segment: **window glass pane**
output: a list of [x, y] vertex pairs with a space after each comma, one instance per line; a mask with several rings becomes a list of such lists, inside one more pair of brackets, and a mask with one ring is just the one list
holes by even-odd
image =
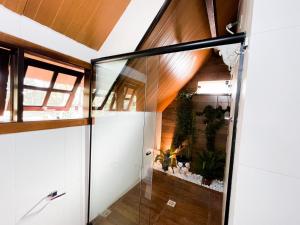
[[[83, 118], [84, 114], [83, 109], [83, 86], [79, 86], [75, 95], [72, 105], [68, 111], [64, 110], [63, 108], [59, 110], [51, 109], [50, 109], [46, 107], [43, 108], [39, 111], [24, 111], [23, 115], [24, 121], [28, 121], [47, 120], [68, 119], [70, 119]], [[59, 106], [57, 105], [52, 105], [55, 106]]]
[[24, 98], [23, 103], [25, 106], [42, 106], [44, 100], [46, 95], [46, 91], [34, 90], [28, 89], [24, 89], [23, 94]]
[[50, 94], [50, 98], [49, 98], [47, 106], [55, 106], [62, 107], [66, 106], [66, 104], [69, 98], [70, 94], [66, 93], [53, 92]]
[[53, 71], [42, 69], [36, 67], [28, 66], [25, 77], [24, 82], [25, 85], [29, 85], [39, 87], [44, 87], [46, 88], [50, 86], [51, 80], [53, 75]]
[[73, 88], [76, 81], [77, 77], [69, 75], [59, 73], [54, 86], [55, 89], [67, 90], [71, 91]]

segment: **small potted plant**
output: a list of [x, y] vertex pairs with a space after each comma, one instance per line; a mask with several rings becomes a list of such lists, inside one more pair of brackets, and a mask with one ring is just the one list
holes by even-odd
[[224, 170], [226, 157], [225, 152], [221, 151], [211, 151], [205, 150], [200, 153], [197, 159], [196, 166], [196, 172], [202, 176], [203, 177], [202, 182], [202, 184], [210, 186], [210, 185], [214, 179], [223, 180], [224, 174]]
[[155, 162], [159, 161], [161, 163], [163, 171], [167, 171], [169, 166], [173, 169], [174, 166], [175, 168], [177, 164], [176, 159], [176, 151], [172, 149], [165, 150], [167, 151], [160, 150], [160, 154], [156, 156], [155, 161]]

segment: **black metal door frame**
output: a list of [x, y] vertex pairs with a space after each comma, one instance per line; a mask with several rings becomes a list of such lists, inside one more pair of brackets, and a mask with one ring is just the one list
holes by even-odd
[[[241, 91], [242, 81], [242, 77], [244, 57], [244, 51], [246, 47], [245, 43], [246, 37], [246, 33], [238, 33], [236, 34], [207, 39], [194, 41], [172, 45], [155, 48], [144, 50], [121, 54], [104, 57], [93, 59], [91, 61], [93, 68], [98, 63], [103, 63], [121, 60], [127, 60], [137, 58], [159, 55], [178, 52], [204, 49], [217, 47], [217, 46], [233, 44], [240, 43], [241, 45], [240, 52], [239, 65], [237, 77], [237, 82], [235, 102], [235, 106], [233, 118], [233, 125], [231, 141], [230, 158], [229, 165], [228, 178], [226, 198], [225, 215], [224, 220], [224, 225], [228, 225], [229, 219], [229, 215], [232, 186], [232, 180], [234, 164], [234, 160], [236, 144], [236, 138], [238, 117], [240, 97]], [[87, 216], [88, 220], [88, 224], [90, 224], [90, 189], [91, 185], [90, 181], [91, 171], [91, 161], [92, 139], [92, 123], [90, 126], [90, 140], [89, 163], [88, 204], [88, 214]], [[92, 103], [90, 99], [90, 106]], [[91, 111], [90, 116], [91, 118]]]

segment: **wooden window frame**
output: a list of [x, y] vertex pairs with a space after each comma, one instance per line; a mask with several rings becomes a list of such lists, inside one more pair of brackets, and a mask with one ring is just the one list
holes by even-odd
[[[42, 111], [46, 108], [50, 110], [63, 111], [68, 111], [70, 108], [75, 97], [76, 92], [85, 74], [81, 72], [66, 68], [44, 62], [29, 58], [25, 58], [24, 78], [26, 77], [26, 73], [29, 66], [33, 67], [47, 70], [53, 72], [52, 79], [51, 79], [49, 87], [40, 87], [29, 85], [23, 84], [23, 89], [34, 90], [45, 91], [46, 93], [42, 105], [39, 106], [23, 105], [23, 111]], [[67, 90], [59, 89], [54, 88], [59, 73], [60, 73], [76, 77], [76, 80], [71, 91]], [[52, 92], [69, 94], [69, 98], [64, 106], [47, 106], [50, 96]]]
[[[0, 134], [13, 133], [59, 128], [77, 126], [82, 126], [92, 124], [92, 120], [90, 110], [90, 96], [92, 73], [92, 68], [90, 64], [59, 53], [33, 44], [25, 42], [25, 46], [16, 45], [15, 42], [23, 44], [23, 41], [15, 38], [11, 40], [9, 36], [9, 41], [13, 40], [13, 44], [4, 42], [0, 40], [0, 46], [9, 49], [11, 52], [12, 58], [10, 68], [11, 66], [11, 91], [10, 95], [11, 97], [12, 111], [11, 122], [0, 122]], [[54, 109], [58, 111], [63, 110], [69, 110], [75, 97], [75, 94], [80, 84], [84, 79], [83, 98], [83, 109], [84, 113], [83, 118], [77, 119], [67, 119], [49, 120], [31, 121], [23, 122], [23, 114], [24, 110], [41, 110], [47, 103], [51, 93], [56, 92], [70, 93], [69, 98], [65, 106], [47, 106], [47, 109]], [[23, 89], [40, 89], [34, 86], [24, 85], [24, 80], [28, 66], [36, 67], [52, 71], [58, 74], [52, 77], [50, 86], [47, 90], [48, 99], [44, 99], [43, 105], [38, 107], [34, 106], [23, 106]], [[57, 73], [61, 73], [77, 77], [71, 91], [67, 90], [55, 89], [54, 86], [56, 79], [52, 78], [59, 74]], [[75, 67], [84, 71], [84, 72], [77, 71], [53, 64], [26, 57], [25, 59], [25, 53], [27, 53], [53, 62]]]

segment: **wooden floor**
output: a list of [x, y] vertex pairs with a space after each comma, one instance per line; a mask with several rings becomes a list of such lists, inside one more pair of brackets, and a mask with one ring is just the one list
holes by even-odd
[[[105, 218], [100, 216], [93, 221], [93, 225], [221, 225], [222, 207], [222, 193], [216, 192], [169, 175], [163, 173], [158, 171], [154, 171], [152, 183], [152, 191], [151, 187], [143, 182], [132, 189], [109, 208], [112, 212]], [[172, 208], [165, 203], [170, 199], [176, 202], [176, 206]], [[146, 197], [151, 196], [151, 200]]]

